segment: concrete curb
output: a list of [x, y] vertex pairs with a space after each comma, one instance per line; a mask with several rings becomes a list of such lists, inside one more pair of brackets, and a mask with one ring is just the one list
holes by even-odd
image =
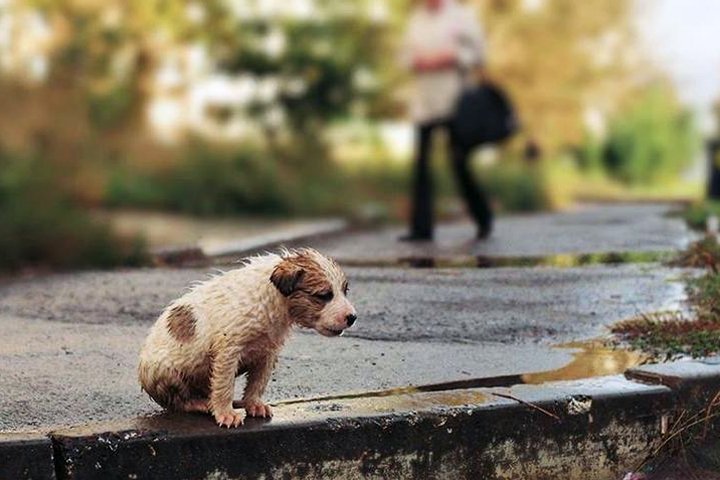
[[[118, 422], [69, 428], [52, 432], [49, 439], [22, 444], [0, 441], [0, 459], [10, 459], [4, 466], [0, 461], [0, 478], [55, 478], [46, 472], [57, 472], [57, 479], [154, 478], [196, 479], [295, 478], [307, 479], [334, 478], [465, 478], [469, 479], [522, 478], [580, 478], [591, 479], [620, 478], [643, 460], [651, 447], [659, 443], [677, 411], [705, 407], [720, 389], [720, 365], [708, 360], [649, 366], [628, 371], [626, 375], [540, 385], [517, 385], [510, 388], [481, 388], [419, 393], [405, 390], [380, 396], [302, 402], [276, 406], [276, 418], [271, 422], [249, 419], [244, 427], [236, 430], [219, 430], [207, 415], [163, 415]], [[23, 470], [30, 456], [36, 455], [35, 471]], [[54, 455], [47, 445], [52, 440]]]
[[52, 442], [49, 437], [38, 434], [0, 434], [0, 480], [27, 479], [55, 479], [55, 465]]
[[213, 262], [217, 263], [226, 260], [233, 260], [267, 250], [271, 250], [281, 246], [292, 246], [322, 238], [347, 232], [350, 227], [347, 221], [339, 219], [322, 220], [275, 232], [252, 236], [218, 246], [204, 249], [197, 247], [181, 247], [157, 249], [151, 252], [156, 265], [163, 266], [169, 265], [200, 266]]
[[206, 254], [211, 257], [221, 257], [228, 256], [247, 255], [259, 251], [274, 248], [281, 245], [287, 245], [310, 241], [314, 239], [346, 232], [349, 227], [349, 223], [341, 219], [331, 219], [329, 220], [318, 221], [305, 226], [275, 233], [269, 233], [234, 242], [218, 247], [206, 250]]

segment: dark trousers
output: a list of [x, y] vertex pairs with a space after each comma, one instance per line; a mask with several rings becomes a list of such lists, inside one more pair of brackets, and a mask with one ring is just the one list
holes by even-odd
[[[410, 236], [421, 238], [431, 238], [433, 233], [433, 203], [432, 182], [430, 168], [430, 160], [434, 135], [439, 130], [448, 131], [448, 123], [444, 121], [420, 125], [417, 129], [417, 139], [415, 168], [413, 186], [413, 201], [410, 230]], [[458, 145], [449, 138], [449, 157], [456, 182], [460, 192], [464, 199], [469, 212], [478, 226], [480, 232], [490, 231], [493, 215], [487, 198], [479, 184], [473, 180], [468, 159], [470, 151]]]

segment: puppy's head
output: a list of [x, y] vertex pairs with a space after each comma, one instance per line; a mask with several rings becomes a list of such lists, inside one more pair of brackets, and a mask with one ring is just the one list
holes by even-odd
[[289, 313], [294, 322], [303, 327], [312, 328], [326, 336], [338, 336], [356, 321], [356, 310], [347, 298], [348, 284], [346, 277], [336, 262], [311, 249], [302, 249], [287, 253], [273, 271], [270, 280], [287, 299]]

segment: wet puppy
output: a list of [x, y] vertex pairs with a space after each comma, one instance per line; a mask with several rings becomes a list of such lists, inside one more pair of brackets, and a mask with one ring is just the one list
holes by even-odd
[[138, 372], [141, 386], [157, 403], [169, 410], [191, 412], [210, 412], [220, 426], [235, 427], [242, 424], [242, 414], [233, 408], [235, 377], [247, 372], [247, 382], [242, 401], [235, 404], [246, 409], [248, 416], [271, 417], [271, 409], [261, 399], [269, 380], [280, 350], [293, 325], [314, 329], [325, 336], [338, 336], [356, 321], [356, 311], [347, 298], [348, 284], [344, 274], [336, 262], [311, 249], [299, 249], [247, 259], [243, 267], [224, 273], [197, 285], [187, 294], [172, 302], [161, 315], [152, 328], [141, 352]]

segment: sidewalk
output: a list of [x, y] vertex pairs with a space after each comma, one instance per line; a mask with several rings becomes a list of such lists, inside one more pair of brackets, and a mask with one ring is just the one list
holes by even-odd
[[356, 263], [377, 264], [407, 258], [429, 258], [440, 259], [490, 257], [545, 256], [559, 254], [637, 252], [655, 252], [682, 249], [688, 238], [687, 230], [682, 220], [669, 215], [679, 207], [660, 204], [614, 204], [610, 205], [583, 205], [570, 212], [507, 216], [497, 221], [493, 234], [488, 240], [480, 242], [474, 241], [475, 229], [473, 225], [464, 222], [445, 225], [436, 232], [436, 240], [431, 243], [403, 243], [396, 240], [407, 231], [402, 227], [388, 227], [381, 230], [343, 236], [338, 235], [312, 242], [314, 246], [342, 261]]
[[[360, 315], [358, 323], [341, 338], [329, 339], [307, 332], [297, 332], [283, 352], [267, 396], [272, 400], [342, 393], [471, 378], [527, 374], [562, 369], [579, 355], [587, 365], [577, 367], [589, 373], [620, 373], [633, 360], [609, 352], [553, 347], [604, 335], [606, 326], [635, 314], [673, 308], [685, 297], [679, 271], [649, 264], [578, 268], [428, 269], [386, 268], [347, 268], [353, 300]], [[120, 418], [157, 411], [155, 407], [139, 390], [135, 374], [137, 354], [146, 332], [164, 306], [194, 281], [207, 277], [208, 269], [156, 269], [55, 275], [16, 281], [0, 288], [0, 387], [5, 393], [0, 399], [0, 430], [41, 431], [63, 425]], [[582, 245], [588, 252], [597, 251], [605, 238], [592, 232], [606, 229], [605, 225], [592, 226], [581, 213], [542, 215], [542, 220], [510, 218], [499, 222], [498, 231], [508, 235], [531, 224], [554, 228], [558, 238], [574, 234], [580, 226], [588, 232]], [[624, 232], [626, 245], [636, 249], [650, 230], [666, 243], [654, 242], [653, 248], [681, 245], [687, 236], [679, 220], [664, 218], [664, 209], [643, 207], [654, 215], [642, 222], [653, 227]], [[611, 208], [612, 225], [627, 225], [637, 214], [639, 207]], [[335, 253], [347, 259], [353, 236], [337, 239]], [[590, 365], [594, 360], [611, 368], [597, 372]], [[453, 236], [461, 227], [448, 227], [441, 235]], [[398, 246], [391, 242], [384, 255]], [[344, 369], [326, 368], [330, 365], [344, 365]], [[600, 215], [590, 211], [593, 222]], [[387, 233], [372, 237], [377, 242]]]
[[[683, 247], [691, 236], [679, 219], [666, 216], [672, 207], [660, 205], [590, 206], [576, 212], [500, 218], [495, 238], [487, 242], [473, 242], [471, 225], [455, 224], [441, 227], [436, 245], [396, 243], [401, 228], [388, 228], [378, 232], [350, 233], [310, 240], [310, 244], [341, 259], [347, 266], [352, 298], [360, 315], [358, 323], [341, 338], [329, 339], [307, 332], [297, 332], [283, 352], [267, 396], [274, 402], [457, 381], [480, 387], [498, 387], [621, 374], [641, 361], [634, 353], [604, 349], [587, 340], [606, 334], [608, 325], [638, 313], [676, 308], [684, 298], [683, 270], [666, 268], [639, 255], [640, 263], [615, 264], [620, 256], [592, 256], [598, 253], [671, 253]], [[205, 278], [209, 269], [151, 269], [54, 275], [16, 280], [0, 287], [0, 391], [0, 432], [47, 432], [71, 425], [119, 421], [160, 411], [139, 390], [135, 376], [137, 353], [147, 330], [164, 306], [194, 280]], [[586, 265], [565, 267], [459, 268], [412, 269], [400, 266], [406, 258], [441, 260], [557, 255], [555, 265]], [[388, 414], [415, 410], [412, 403], [390, 404]], [[308, 415], [297, 411], [284, 418], [291, 423]], [[322, 419], [336, 407], [318, 406]], [[452, 402], [441, 394], [438, 401]], [[235, 390], [241, 395], [242, 381]], [[585, 262], [574, 261], [584, 254]]]

